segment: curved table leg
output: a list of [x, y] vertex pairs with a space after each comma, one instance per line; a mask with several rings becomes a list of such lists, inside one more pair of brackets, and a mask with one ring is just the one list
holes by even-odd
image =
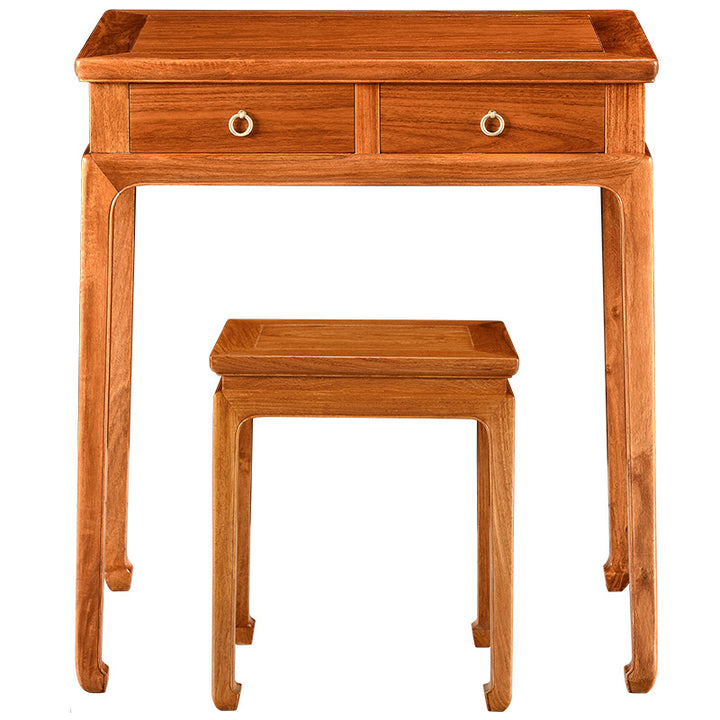
[[129, 453], [132, 336], [134, 244], [135, 208], [135, 188], [130, 188], [117, 198], [113, 214], [109, 333], [109, 396], [107, 454], [107, 498], [105, 542], [105, 581], [112, 591], [125, 591], [130, 589], [133, 567], [127, 556], [128, 459]]
[[626, 410], [628, 439], [628, 498], [629, 566], [632, 637], [632, 660], [626, 668], [626, 683], [630, 692], [647, 692], [653, 687], [657, 670], [656, 530], [655, 523], [655, 435], [653, 257], [652, 180], [652, 162], [648, 154], [644, 162], [635, 170], [618, 193], [623, 206], [623, 287], [627, 390]]
[[477, 618], [472, 625], [473, 640], [476, 647], [490, 647], [490, 488], [490, 449], [488, 432], [484, 425], [478, 421], [477, 426], [477, 513], [478, 535], [477, 559], [478, 565], [477, 612]]
[[76, 671], [81, 687], [90, 692], [104, 692], [107, 683], [108, 669], [101, 657], [106, 486], [107, 381], [108, 345], [107, 341], [108, 309], [108, 281], [111, 246], [110, 239], [110, 221], [112, 204], [117, 192], [90, 156], [85, 155], [82, 165], [81, 275], [80, 300], [80, 351], [79, 374], [77, 548], [76, 643]]
[[602, 189], [603, 276], [605, 349], [606, 383], [606, 407], [610, 548], [609, 557], [604, 567], [605, 578], [608, 591], [622, 591], [629, 583], [628, 560], [627, 491], [627, 442], [625, 409], [626, 399], [625, 355], [622, 276], [622, 208], [617, 196], [609, 190]]
[[250, 531], [252, 472], [253, 419], [248, 419], [243, 422], [238, 430], [237, 450], [238, 456], [236, 465], [237, 469], [237, 565], [236, 617], [235, 643], [241, 645], [248, 645], [252, 643], [255, 624], [255, 620], [249, 615], [249, 577], [250, 555]]

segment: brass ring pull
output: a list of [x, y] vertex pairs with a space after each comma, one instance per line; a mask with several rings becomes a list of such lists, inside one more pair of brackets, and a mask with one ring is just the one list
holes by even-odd
[[[480, 125], [482, 132], [486, 135], [492, 137], [500, 135], [503, 131], [505, 127], [505, 123], [504, 119], [500, 114], [493, 110], [490, 110], [481, 120]], [[494, 131], [487, 130], [486, 123], [488, 119], [497, 119], [499, 123], [499, 127]]]
[[[239, 110], [236, 114], [231, 117], [228, 123], [229, 130], [234, 136], [243, 137], [250, 135], [253, 130], [253, 120], [247, 112], [243, 110]], [[238, 120], [246, 120], [247, 126], [244, 131], [238, 132], [235, 128], [235, 122]]]

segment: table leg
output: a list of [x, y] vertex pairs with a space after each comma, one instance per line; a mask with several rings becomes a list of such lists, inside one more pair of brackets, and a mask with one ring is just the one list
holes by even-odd
[[627, 443], [625, 410], [626, 398], [625, 355], [622, 274], [622, 223], [621, 206], [616, 195], [608, 190], [602, 188], [603, 276], [605, 344], [607, 447], [608, 472], [610, 548], [609, 557], [604, 567], [605, 580], [609, 591], [622, 591], [628, 584], [627, 470]]
[[478, 422], [477, 427], [477, 512], [478, 534], [477, 560], [478, 564], [477, 611], [477, 618], [472, 627], [473, 639], [476, 647], [490, 647], [490, 449], [488, 433], [483, 424]]
[[654, 684], [657, 668], [655, 481], [654, 335], [652, 181], [652, 164], [649, 154], [617, 193], [622, 203], [623, 235], [622, 241], [625, 360], [627, 382], [628, 482], [629, 571], [632, 637], [632, 661], [625, 667], [627, 688], [632, 692], [648, 692]]
[[76, 671], [81, 687], [90, 692], [104, 692], [109, 672], [101, 657], [106, 486], [107, 408], [108, 391], [107, 374], [108, 348], [107, 338], [109, 265], [111, 248], [110, 237], [110, 215], [116, 190], [90, 156], [83, 157], [82, 172], [79, 400], [78, 431], [77, 578], [76, 613]]
[[109, 333], [109, 376], [107, 460], [107, 494], [105, 552], [105, 581], [112, 591], [125, 591], [130, 589], [133, 568], [127, 556], [128, 457], [129, 453], [132, 337], [135, 206], [135, 188], [130, 188], [117, 198], [113, 214]]

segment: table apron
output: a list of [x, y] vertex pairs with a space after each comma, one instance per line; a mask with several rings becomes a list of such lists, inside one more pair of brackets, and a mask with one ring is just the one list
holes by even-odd
[[88, 153], [90, 157], [119, 193], [127, 188], [144, 185], [330, 185], [371, 186], [506, 185], [513, 186], [536, 185], [583, 185], [603, 187], [619, 194], [631, 176], [652, 160], [648, 150], [643, 154], [508, 154], [416, 155], [350, 154], [166, 154]]

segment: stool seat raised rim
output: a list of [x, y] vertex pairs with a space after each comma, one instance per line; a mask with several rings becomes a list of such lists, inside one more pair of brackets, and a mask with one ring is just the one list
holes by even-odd
[[509, 378], [518, 371], [518, 357], [503, 323], [498, 321], [372, 320], [236, 320], [227, 322], [210, 356], [210, 366], [218, 375], [251, 376], [379, 376]]

